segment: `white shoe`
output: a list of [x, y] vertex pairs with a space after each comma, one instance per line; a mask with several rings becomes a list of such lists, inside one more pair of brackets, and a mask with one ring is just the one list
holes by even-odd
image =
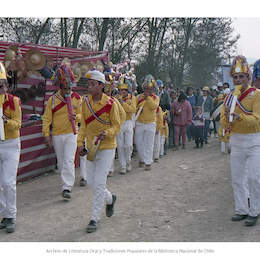
[[216, 138], [218, 138], [218, 134], [216, 132], [215, 137]]
[[126, 174], [126, 168], [121, 168], [120, 173], [121, 174]]
[[132, 170], [132, 167], [130, 163], [127, 163], [126, 166], [126, 171], [128, 172]]

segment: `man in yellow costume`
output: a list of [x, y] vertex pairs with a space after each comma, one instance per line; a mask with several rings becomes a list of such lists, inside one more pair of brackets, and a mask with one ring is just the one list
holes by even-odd
[[117, 86], [119, 91], [118, 99], [123, 108], [126, 113], [126, 117], [124, 122], [121, 126], [121, 129], [118, 135], [116, 136], [117, 144], [118, 157], [121, 169], [119, 173], [124, 174], [132, 170], [131, 161], [131, 157], [133, 149], [133, 130], [132, 115], [136, 110], [136, 97], [133, 95], [128, 93], [129, 86], [125, 77], [119, 79]]
[[[94, 156], [93, 161], [87, 160], [87, 184], [94, 193], [92, 208], [92, 214], [91, 219], [87, 227], [87, 232], [90, 233], [95, 232], [98, 228], [100, 221], [100, 217], [104, 202], [106, 203], [106, 216], [111, 217], [114, 212], [114, 206], [117, 197], [106, 189], [106, 182], [112, 160], [115, 155], [115, 148], [117, 147], [116, 136], [119, 132], [121, 127], [120, 116], [118, 106], [114, 99], [102, 92], [106, 84], [105, 75], [97, 69], [91, 69], [85, 74], [88, 79], [88, 97], [83, 100], [82, 107], [82, 117], [81, 126], [77, 141], [79, 154], [83, 156], [88, 153], [84, 148], [90, 149], [93, 139], [97, 136], [101, 141], [99, 149]], [[85, 137], [87, 139], [86, 148], [84, 146]]]
[[20, 133], [19, 129], [21, 128], [21, 102], [19, 98], [8, 93], [8, 83], [7, 79], [6, 72], [4, 65], [0, 61], [0, 96], [5, 102], [1, 103], [3, 114], [2, 118], [4, 125], [4, 138], [0, 142], [0, 213], [3, 217], [0, 225], [0, 229], [5, 229], [9, 233], [14, 232], [16, 225], [16, 214], [17, 210], [16, 203], [16, 180], [18, 167], [20, 156]]
[[[260, 211], [260, 125], [260, 91], [254, 87], [250, 87], [249, 83], [251, 75], [250, 69], [246, 59], [244, 56], [236, 56], [233, 61], [230, 71], [230, 75], [232, 78], [235, 86], [235, 90], [228, 94], [223, 103], [220, 122], [222, 127], [227, 130], [230, 126], [230, 129], [233, 133], [229, 142], [231, 149], [230, 160], [232, 187], [233, 187], [235, 203], [235, 214], [231, 220], [234, 221], [239, 221], [245, 219], [245, 225], [250, 226], [255, 225], [258, 219]], [[231, 110], [231, 118], [230, 115], [230, 110], [233, 106], [231, 105], [237, 96], [237, 100], [233, 114]], [[248, 205], [248, 195], [249, 193], [250, 207]]]
[[[61, 89], [51, 97], [50, 97], [47, 103], [43, 118], [43, 123], [42, 130], [45, 140], [46, 147], [50, 147], [53, 144], [57, 159], [58, 168], [61, 172], [62, 184], [62, 197], [70, 199], [71, 197], [71, 192], [75, 179], [75, 165], [74, 163], [77, 146], [77, 134], [73, 133], [72, 121], [74, 121], [76, 128], [76, 133], [78, 130], [78, 124], [81, 119], [81, 96], [75, 92], [72, 92], [72, 86], [76, 81], [76, 77], [73, 73], [70, 67], [65, 64], [58, 68], [55, 73], [54, 83]], [[70, 95], [73, 112], [73, 116], [69, 115], [66, 98], [65, 100], [66, 95]], [[52, 123], [52, 138], [50, 135], [50, 127]]]
[[142, 111], [138, 117], [136, 122], [135, 133], [135, 142], [138, 155], [139, 159], [139, 168], [144, 166], [147, 171], [151, 170], [151, 165], [153, 161], [153, 154], [154, 142], [156, 127], [156, 111], [159, 105], [159, 97], [154, 94], [154, 89], [157, 85], [156, 81], [155, 81], [153, 76], [149, 74], [143, 80], [142, 88], [145, 91], [137, 96], [137, 111]]

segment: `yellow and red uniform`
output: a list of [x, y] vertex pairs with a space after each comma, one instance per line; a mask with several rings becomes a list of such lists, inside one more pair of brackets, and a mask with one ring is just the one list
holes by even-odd
[[108, 107], [108, 110], [100, 115], [99, 116], [100, 119], [107, 123], [107, 124], [100, 122], [95, 119], [88, 123], [88, 121], [92, 116], [85, 99], [82, 104], [82, 114], [81, 127], [78, 136], [77, 144], [78, 142], [78, 147], [83, 146], [84, 139], [87, 137], [87, 149], [90, 149], [91, 144], [94, 137], [99, 135], [102, 131], [106, 131], [106, 138], [101, 142], [99, 150], [112, 149], [117, 147], [116, 139], [116, 135], [120, 132], [121, 123], [118, 106], [114, 99], [110, 97], [105, 94], [102, 94], [102, 99], [94, 104], [92, 96], [88, 95], [90, 105], [95, 113], [106, 106]]
[[5, 101], [3, 105], [3, 111], [4, 115], [8, 117], [11, 120], [6, 120], [8, 121], [4, 124], [5, 136], [5, 140], [12, 139], [16, 138], [20, 136], [20, 132], [19, 130], [21, 127], [21, 102], [19, 98], [10, 94], [7, 93], [5, 96]]
[[[51, 97], [49, 99], [46, 106], [43, 118], [43, 123], [42, 130], [44, 137], [49, 136], [50, 134], [50, 126], [52, 123], [52, 135], [59, 135], [64, 134], [73, 133], [73, 128], [68, 116], [68, 108], [65, 102], [64, 103], [65, 99], [61, 95], [59, 91]], [[77, 133], [78, 131], [78, 124], [81, 120], [81, 96], [75, 92], [71, 92], [71, 100], [73, 108], [73, 112], [76, 113], [76, 118], [75, 122]]]

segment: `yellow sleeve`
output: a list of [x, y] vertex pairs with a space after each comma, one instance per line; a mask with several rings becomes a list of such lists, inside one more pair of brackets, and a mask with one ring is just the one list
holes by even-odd
[[13, 97], [15, 98], [13, 98], [15, 109], [16, 110], [11, 110], [11, 119], [8, 119], [6, 123], [5, 122], [5, 127], [6, 129], [15, 130], [19, 130], [21, 127], [21, 107], [20, 107], [18, 98]]
[[160, 106], [159, 109], [157, 119], [157, 124], [156, 122], [157, 126], [157, 130], [161, 130], [163, 126], [163, 116], [162, 109]]
[[135, 113], [136, 111], [136, 98], [133, 94], [132, 96], [131, 103], [129, 104], [125, 102], [122, 103], [123, 109], [124, 107], [125, 112], [130, 113]]
[[[84, 141], [86, 137], [87, 129], [85, 118], [85, 113], [82, 113], [81, 118], [81, 124], [79, 132], [77, 138], [77, 143], [78, 147], [83, 146], [84, 146]], [[86, 105], [85, 101], [84, 103], [83, 101], [81, 108], [82, 106], [82, 112], [83, 112]]]
[[165, 128], [166, 132], [165, 134], [165, 138], [168, 138], [169, 136], [169, 129], [167, 121], [165, 124]]
[[255, 91], [253, 102], [252, 111], [252, 115], [240, 114], [240, 117], [238, 121], [240, 125], [247, 126], [254, 126], [259, 124], [260, 120], [260, 91]]
[[52, 123], [52, 98], [54, 97], [50, 97], [48, 101], [47, 102], [43, 117], [42, 130], [43, 136], [45, 137], [50, 136], [50, 126]]
[[77, 102], [76, 115], [76, 119], [75, 123], [77, 123], [77, 124], [81, 122], [81, 118], [82, 110], [81, 105], [82, 99], [81, 99], [77, 100]]
[[149, 106], [152, 110], [156, 110], [159, 105], [159, 98], [157, 95], [155, 99], [151, 96], [149, 96], [148, 95], [147, 100]]
[[[119, 107], [116, 102], [114, 102], [110, 111], [110, 117], [111, 127], [105, 130], [106, 134], [106, 138], [111, 139], [115, 137], [120, 131], [121, 127], [121, 121], [120, 116]], [[123, 108], [122, 109], [123, 111]], [[124, 113], [125, 115], [125, 112]]]

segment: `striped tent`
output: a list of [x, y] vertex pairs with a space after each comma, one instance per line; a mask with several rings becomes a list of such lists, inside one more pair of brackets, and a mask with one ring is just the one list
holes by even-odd
[[[18, 172], [17, 181], [22, 181], [39, 175], [49, 171], [55, 169], [56, 165], [56, 156], [53, 148], [47, 148], [44, 143], [44, 138], [42, 134], [42, 127], [41, 122], [23, 122], [20, 133], [21, 139], [21, 151], [20, 162], [18, 168]], [[0, 41], [0, 59], [3, 63], [6, 50], [12, 45], [18, 46], [24, 58], [26, 52], [31, 49], [37, 49], [42, 52], [45, 56], [51, 57], [55, 65], [60, 64], [65, 57], [69, 58], [72, 66], [77, 62], [83, 61], [92, 61], [96, 63], [99, 60], [108, 61], [108, 52], [104, 51], [100, 52], [100, 51], [85, 50], [72, 48], [53, 46], [38, 45], [36, 44], [28, 43], [6, 42]], [[42, 115], [48, 99], [56, 90], [56, 86], [53, 86], [50, 79], [46, 79], [39, 74], [37, 75], [32, 74], [28, 79], [19, 81], [16, 87], [17, 90], [29, 89], [33, 85], [37, 86], [42, 82], [45, 86], [45, 93], [41, 96], [37, 96], [33, 101], [29, 101], [22, 105], [22, 112], [36, 110], [36, 113]], [[79, 92], [80, 94], [84, 92], [85, 88], [81, 87], [74, 87], [73, 91]], [[75, 161], [76, 168], [80, 162], [78, 156], [76, 156]]]

